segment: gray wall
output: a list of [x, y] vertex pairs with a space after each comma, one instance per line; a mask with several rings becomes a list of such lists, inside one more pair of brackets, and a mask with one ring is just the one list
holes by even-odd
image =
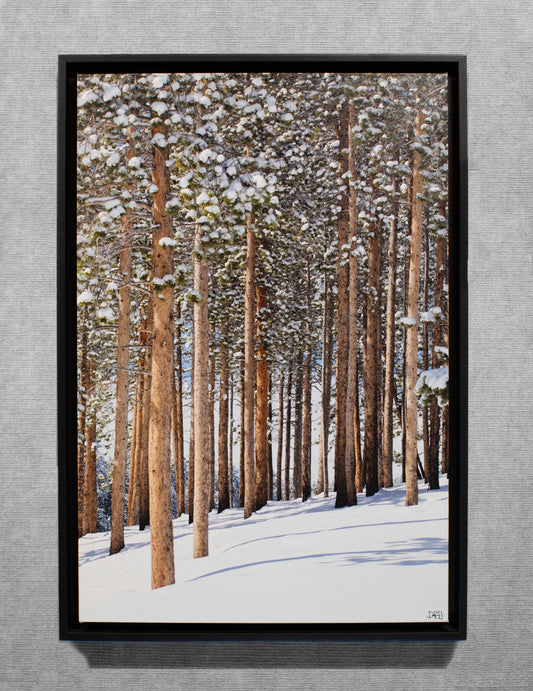
[[[532, 22], [529, 2], [465, 0], [323, 1], [161, 2], [53, 1], [49, 2], [3, 2], [0, 11], [1, 70], [0, 111], [2, 123], [0, 229], [1, 382], [0, 579], [1, 636], [0, 683], [5, 689], [239, 689], [243, 688], [340, 689], [526, 689], [531, 682], [530, 642], [532, 606], [530, 575], [531, 485], [531, 367], [532, 243], [528, 234], [531, 224], [531, 130], [530, 126]], [[176, 53], [180, 52], [415, 53], [466, 54], [468, 58], [470, 244], [469, 583], [469, 639], [457, 644], [412, 643], [296, 644], [77, 644], [57, 641], [57, 550], [55, 310], [56, 78], [58, 54], [105, 53]]]

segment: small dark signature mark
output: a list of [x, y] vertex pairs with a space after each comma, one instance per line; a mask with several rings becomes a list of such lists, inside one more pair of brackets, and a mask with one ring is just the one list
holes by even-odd
[[442, 620], [443, 618], [443, 611], [441, 610], [429, 610], [427, 614], [427, 619], [438, 620]]

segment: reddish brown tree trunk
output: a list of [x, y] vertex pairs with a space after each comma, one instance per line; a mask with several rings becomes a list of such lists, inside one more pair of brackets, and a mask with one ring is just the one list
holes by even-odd
[[290, 500], [290, 461], [291, 427], [291, 416], [292, 394], [292, 382], [293, 376], [292, 363], [289, 362], [287, 388], [287, 400], [286, 423], [285, 448], [284, 484], [284, 500], [286, 501]]
[[[406, 359], [406, 506], [418, 504], [417, 461], [418, 402], [416, 394], [414, 390], [417, 379], [418, 329], [418, 304], [420, 285], [420, 273], [422, 230], [422, 202], [420, 198], [422, 191], [422, 183], [420, 154], [415, 150], [413, 168], [413, 202], [411, 234], [411, 250], [409, 268], [408, 307], [408, 317], [415, 321], [407, 330]], [[415, 137], [419, 137], [422, 132], [423, 115], [419, 109], [415, 122]]]
[[368, 291], [366, 303], [366, 358], [364, 375], [365, 379], [365, 424], [364, 447], [364, 462], [366, 478], [366, 496], [373, 496], [379, 489], [378, 467], [379, 457], [379, 422], [378, 418], [380, 409], [380, 360], [379, 356], [380, 332], [379, 292], [379, 272], [380, 230], [377, 222], [372, 222], [368, 245]]
[[268, 498], [269, 477], [268, 438], [268, 369], [266, 353], [263, 340], [262, 321], [262, 312], [266, 307], [266, 295], [264, 285], [256, 286], [257, 337], [256, 387], [255, 446], [256, 474], [255, 480], [256, 486], [256, 511], [267, 504]]
[[255, 508], [255, 455], [254, 432], [254, 395], [256, 368], [254, 347], [255, 285], [255, 266], [256, 240], [253, 228], [253, 220], [251, 216], [248, 220], [246, 233], [247, 239], [244, 328], [245, 360], [244, 385], [244, 466], [245, 477], [244, 500], [244, 519], [249, 518]]
[[283, 414], [284, 404], [284, 370], [281, 368], [279, 383], [279, 399], [278, 408], [279, 412], [278, 429], [278, 435], [276, 473], [276, 499], [281, 502], [282, 499], [282, 463], [283, 441], [283, 434], [284, 418]]
[[228, 422], [229, 412], [228, 389], [228, 381], [229, 377], [227, 351], [227, 322], [223, 318], [221, 329], [220, 358], [219, 406], [218, 450], [218, 511], [219, 513], [230, 507], [230, 502], [228, 482]]
[[245, 486], [245, 410], [244, 406], [245, 394], [245, 386], [244, 363], [241, 368], [241, 393], [240, 416], [240, 424], [239, 465], [239, 485], [238, 504], [239, 508], [244, 508]]
[[[394, 379], [395, 333], [395, 317], [396, 305], [395, 298], [396, 276], [397, 234], [399, 203], [394, 201], [390, 229], [388, 256], [388, 279], [386, 323], [385, 370], [384, 395], [383, 446], [383, 481], [384, 487], [393, 487], [393, 413]], [[397, 191], [397, 179], [393, 177], [393, 196]]]
[[356, 365], [358, 341], [357, 326], [358, 294], [358, 275], [357, 258], [355, 253], [357, 245], [357, 224], [356, 191], [354, 187], [355, 177], [355, 152], [352, 132], [355, 124], [355, 116], [354, 107], [350, 103], [349, 113], [348, 149], [349, 181], [349, 231], [348, 244], [350, 245], [349, 264], [348, 326], [348, 355], [346, 401], [346, 459], [345, 463], [347, 504], [352, 505], [357, 504], [357, 497], [355, 489], [355, 472], [356, 468], [355, 447], [355, 427], [354, 423], [357, 382], [357, 369]]
[[[424, 270], [423, 278], [422, 303], [424, 312], [428, 311], [429, 287], [429, 235], [427, 210], [426, 213], [426, 222], [423, 234]], [[422, 406], [422, 430], [424, 466], [424, 476], [427, 483], [430, 473], [430, 452], [429, 447], [430, 443], [429, 434], [429, 423], [428, 406]], [[422, 370], [426, 372], [429, 368], [429, 339], [428, 324], [425, 320], [422, 325]]]
[[348, 144], [349, 107], [347, 102], [343, 102], [340, 112], [337, 131], [339, 143], [338, 176], [342, 180], [340, 208], [337, 225], [339, 262], [338, 269], [337, 343], [336, 372], [335, 452], [335, 469], [336, 507], [346, 506], [348, 502], [346, 483], [346, 410], [349, 332], [349, 304], [348, 300], [349, 280], [349, 206], [348, 202], [349, 196], [347, 186], [348, 158], [347, 154]]
[[139, 471], [139, 530], [144, 530], [149, 523], [149, 500], [148, 477], [148, 447], [151, 389], [152, 350], [153, 330], [153, 313], [152, 300], [150, 296], [148, 304], [146, 320], [144, 325], [143, 336], [145, 347], [144, 360], [143, 391], [141, 443]]
[[175, 401], [173, 409], [173, 432], [174, 464], [176, 489], [177, 509], [177, 513], [178, 517], [185, 512], [185, 488], [184, 465], [184, 440], [183, 417], [182, 364], [181, 327], [180, 323], [181, 315], [179, 301], [176, 304], [176, 338], [175, 361], [175, 369], [176, 381], [174, 389]]
[[[142, 426], [142, 410], [141, 406], [142, 398], [142, 373], [137, 372], [135, 379], [135, 387], [133, 407], [133, 416], [131, 436], [130, 457], [130, 466], [128, 492], [127, 513], [127, 525], [131, 526], [137, 523], [139, 503], [139, 494], [138, 490], [139, 480], [139, 451], [140, 433]], [[143, 366], [141, 357], [140, 368], [144, 367]]]
[[297, 361], [295, 371], [296, 376], [295, 397], [295, 418], [294, 431], [293, 454], [293, 497], [296, 499], [302, 497], [302, 447], [303, 425], [303, 382], [304, 378], [303, 367], [303, 353], [301, 350], [297, 357]]
[[306, 285], [307, 319], [306, 322], [306, 340], [304, 378], [303, 430], [302, 447], [302, 455], [301, 459], [302, 465], [302, 500], [305, 501], [311, 496], [311, 359], [312, 355], [311, 348], [311, 330], [310, 326], [311, 318], [311, 295], [310, 272], [309, 263], [307, 264]]
[[86, 432], [86, 456], [84, 480], [84, 491], [83, 506], [84, 510], [83, 523], [83, 532], [84, 534], [97, 532], [97, 486], [96, 457], [96, 412], [92, 411], [89, 415], [89, 419]]
[[129, 360], [130, 304], [131, 251], [129, 238], [130, 220], [124, 222], [122, 230], [122, 240], [123, 246], [120, 253], [120, 261], [119, 272], [121, 284], [118, 293], [118, 318], [116, 352], [116, 398], [115, 421], [115, 441], [112, 490], [111, 513], [111, 531], [110, 554], [114, 554], [120, 551], [124, 546], [125, 489], [128, 445], [128, 409], [129, 377], [128, 364]]
[[229, 452], [228, 456], [229, 466], [229, 507], [233, 509], [234, 503], [234, 465], [233, 467], [234, 445], [233, 437], [234, 429], [234, 388], [233, 381], [230, 377], [230, 393], [229, 416]]
[[329, 275], [325, 271], [324, 276], [324, 295], [322, 341], [322, 361], [321, 384], [322, 391], [321, 404], [321, 423], [319, 453], [319, 468], [317, 486], [317, 494], [324, 493], [324, 497], [328, 497], [329, 491], [328, 458], [331, 399], [331, 384], [333, 340], [331, 331], [332, 313], [332, 301], [330, 293]]
[[356, 465], [355, 476], [355, 486], [356, 492], [362, 492], [364, 488], [365, 477], [364, 464], [361, 448], [361, 433], [360, 410], [359, 384], [360, 380], [360, 358], [357, 352], [356, 363], [356, 391], [354, 417], [355, 454]]
[[[172, 222], [165, 212], [165, 205], [169, 189], [169, 174], [166, 165], [167, 153], [155, 148], [152, 180], [158, 191], [154, 193], [152, 209], [154, 222], [152, 253], [154, 282], [152, 359], [151, 374], [151, 395], [148, 446], [148, 476], [152, 578], [152, 589], [174, 584], [175, 578], [171, 484], [171, 426], [174, 380], [173, 356], [174, 342], [173, 278], [174, 270], [172, 249], [161, 244], [162, 239], [173, 236]], [[154, 133], [166, 133], [164, 126], [156, 126]]]
[[216, 379], [214, 354], [211, 354], [209, 358], [209, 410], [208, 414], [209, 432], [209, 510], [215, 509], [215, 421], [214, 417], [215, 399], [215, 393]]
[[[210, 505], [210, 424], [209, 420], [210, 410], [209, 383], [210, 376], [208, 301], [208, 266], [204, 256], [194, 255], [194, 288], [201, 299], [194, 303], [193, 313], [194, 329], [194, 418], [192, 423], [194, 427], [194, 512], [193, 535], [193, 558], [200, 558], [208, 555], [208, 517]], [[201, 246], [202, 231], [200, 224], [196, 225], [195, 244], [197, 252]]]
[[187, 501], [188, 507], [188, 522], [192, 525], [194, 518], [194, 482], [195, 474], [194, 469], [195, 447], [195, 429], [194, 422], [195, 416], [194, 393], [194, 367], [195, 357], [194, 353], [195, 347], [194, 320], [193, 318], [192, 333], [191, 373], [191, 402], [190, 425], [189, 457], [188, 476], [188, 497]]
[[[439, 489], [439, 462], [440, 428], [440, 408], [436, 400], [431, 403], [429, 414], [430, 437], [429, 442], [429, 460], [427, 477], [430, 489]], [[435, 292], [434, 301], [435, 306], [442, 309], [443, 305], [442, 297], [445, 272], [445, 238], [439, 234], [436, 243]], [[443, 345], [443, 328], [441, 320], [436, 320], [434, 324], [432, 341], [433, 345], [432, 367], [435, 368], [440, 366], [439, 356], [434, 347]], [[446, 211], [444, 200], [439, 203], [439, 213], [444, 219]]]
[[272, 435], [273, 423], [272, 400], [272, 375], [269, 370], [268, 379], [268, 425], [267, 429], [268, 459], [268, 497], [269, 501], [273, 501], [273, 481], [274, 477], [273, 466], [273, 458]]
[[82, 311], [82, 319], [80, 341], [80, 359], [79, 374], [80, 378], [78, 411], [77, 430], [77, 510], [78, 538], [83, 536], [83, 490], [85, 457], [86, 437], [86, 414], [89, 385], [89, 371], [87, 353], [88, 342], [87, 327], [87, 316], [88, 310], [87, 305], [84, 305]]

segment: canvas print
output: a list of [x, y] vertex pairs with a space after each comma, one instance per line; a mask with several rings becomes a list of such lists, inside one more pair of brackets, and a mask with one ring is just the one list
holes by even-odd
[[450, 305], [455, 287], [450, 272], [450, 87], [448, 71], [342, 70], [272, 70], [195, 71], [182, 62], [174, 70], [97, 71], [75, 74], [76, 204], [76, 458], [68, 459], [75, 471], [77, 601], [79, 622], [198, 624], [446, 623], [450, 621], [450, 497], [458, 459], [451, 456], [450, 411], [455, 403], [450, 385]]

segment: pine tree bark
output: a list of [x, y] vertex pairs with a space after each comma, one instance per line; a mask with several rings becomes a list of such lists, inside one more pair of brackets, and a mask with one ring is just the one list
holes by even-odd
[[244, 362], [241, 367], [241, 391], [240, 414], [240, 433], [239, 456], [239, 485], [238, 504], [239, 508], [244, 508], [245, 486], [245, 403], [245, 385]]
[[360, 376], [360, 357], [358, 351], [356, 354], [356, 393], [355, 398], [354, 423], [355, 451], [356, 468], [355, 473], [355, 488], [356, 492], [362, 492], [364, 488], [365, 477], [364, 464], [361, 449], [361, 433], [360, 410], [360, 398], [359, 394]]
[[306, 501], [311, 495], [311, 360], [312, 356], [311, 345], [311, 292], [310, 269], [308, 261], [306, 276], [306, 298], [307, 308], [306, 331], [305, 365], [304, 372], [304, 393], [303, 416], [303, 428], [301, 465], [302, 483], [302, 501]]
[[[422, 238], [422, 202], [420, 198], [422, 191], [422, 184], [420, 154], [415, 150], [413, 165], [413, 192], [411, 238], [411, 247], [409, 267], [408, 302], [408, 317], [415, 321], [407, 330], [406, 360], [406, 506], [418, 504], [417, 461], [418, 401], [414, 390], [417, 379], [418, 329], [418, 304], [420, 285], [421, 246]], [[423, 115], [420, 109], [415, 118], [415, 137], [419, 137], [422, 131]]]
[[229, 450], [228, 454], [229, 470], [229, 507], [233, 509], [234, 503], [234, 468], [233, 464], [234, 448], [233, 434], [234, 432], [234, 386], [232, 378], [230, 378], [230, 393], [229, 416]]
[[335, 439], [335, 480], [336, 496], [335, 507], [342, 507], [347, 505], [348, 501], [346, 483], [346, 405], [347, 391], [349, 307], [348, 295], [349, 285], [349, 260], [347, 255], [349, 227], [349, 211], [347, 183], [348, 161], [348, 139], [349, 109], [348, 104], [345, 100], [341, 106], [337, 130], [337, 137], [339, 141], [338, 176], [342, 180], [340, 210], [337, 223], [338, 241], [338, 286], [337, 331], [336, 384]]
[[149, 523], [149, 499], [148, 476], [148, 447], [151, 393], [152, 348], [153, 332], [153, 301], [151, 295], [148, 302], [146, 318], [142, 332], [145, 346], [144, 359], [143, 392], [142, 415], [142, 432], [139, 471], [139, 530], [142, 531]]
[[[138, 372], [135, 377], [135, 385], [133, 405], [133, 416], [131, 433], [130, 464], [127, 509], [127, 526], [131, 526], [137, 524], [138, 508], [138, 501], [139, 495], [138, 491], [139, 459], [139, 449], [140, 429], [142, 425], [141, 418], [142, 414], [141, 410], [142, 374]], [[142, 366], [142, 357], [141, 359], [141, 368]]]
[[180, 304], [176, 301], [176, 322], [175, 377], [176, 380], [174, 390], [175, 399], [173, 409], [173, 437], [174, 463], [176, 490], [177, 508], [177, 514], [179, 518], [185, 511], [185, 505], [184, 442], [183, 413], [182, 360], [181, 329], [180, 321], [181, 317]]
[[272, 398], [272, 374], [269, 369], [268, 378], [268, 416], [267, 435], [268, 457], [268, 500], [273, 501], [273, 482], [274, 478], [273, 465], [273, 452], [272, 437], [273, 421]]
[[297, 499], [302, 497], [302, 447], [303, 425], [303, 381], [304, 377], [303, 368], [303, 352], [301, 349], [297, 357], [295, 371], [296, 376], [295, 397], [295, 417], [294, 430], [293, 453], [293, 497]]
[[191, 371], [191, 394], [190, 417], [189, 457], [188, 472], [188, 496], [187, 500], [188, 508], [188, 521], [189, 525], [193, 523], [194, 517], [194, 487], [195, 469], [194, 465], [195, 451], [195, 424], [194, 426], [195, 415], [194, 392], [195, 394], [194, 381], [195, 343], [194, 322], [193, 318], [192, 333]]
[[[388, 254], [388, 270], [386, 324], [385, 371], [383, 416], [383, 484], [385, 488], [393, 486], [393, 418], [394, 384], [395, 329], [395, 318], [396, 304], [395, 300], [396, 274], [397, 236], [399, 201], [392, 201], [393, 212], [390, 224], [390, 230]], [[397, 178], [393, 177], [393, 197], [397, 192]]]
[[255, 283], [255, 266], [256, 240], [253, 228], [253, 219], [251, 215], [248, 220], [246, 234], [247, 242], [245, 290], [244, 331], [245, 357], [244, 388], [244, 471], [245, 478], [244, 497], [244, 519], [250, 518], [255, 508], [255, 455], [254, 432], [254, 394], [256, 369], [254, 347]]
[[322, 359], [321, 388], [322, 392], [321, 401], [321, 424], [319, 450], [319, 468], [317, 486], [317, 494], [324, 493], [324, 497], [329, 497], [328, 457], [331, 399], [332, 348], [333, 344], [331, 324], [332, 320], [332, 303], [329, 278], [327, 271], [324, 271], [324, 295], [322, 341]]
[[268, 436], [268, 370], [267, 357], [263, 339], [262, 312], [266, 307], [266, 294], [264, 285], [256, 285], [257, 336], [256, 387], [255, 446], [256, 474], [255, 478], [256, 488], [256, 502], [255, 509], [258, 510], [267, 504], [268, 498], [269, 479]]
[[200, 558], [208, 555], [208, 518], [210, 503], [210, 431], [209, 416], [210, 412], [209, 379], [209, 331], [208, 308], [208, 265], [201, 251], [201, 243], [202, 231], [199, 223], [195, 233], [194, 270], [194, 289], [201, 298], [195, 303], [193, 309], [194, 333], [194, 468], [194, 511], [193, 534], [193, 558]]
[[355, 490], [355, 471], [356, 467], [355, 450], [355, 427], [354, 423], [357, 380], [357, 370], [356, 365], [358, 341], [357, 328], [358, 291], [357, 258], [355, 253], [357, 246], [356, 234], [357, 230], [357, 205], [356, 191], [354, 187], [355, 175], [355, 153], [352, 133], [355, 123], [355, 114], [353, 104], [349, 106], [348, 154], [349, 182], [349, 233], [348, 242], [350, 246], [349, 265], [348, 325], [348, 357], [346, 395], [346, 459], [345, 463], [347, 504], [351, 506], [357, 503], [357, 496]]
[[277, 501], [282, 501], [282, 463], [283, 441], [284, 421], [284, 417], [283, 413], [284, 409], [284, 370], [281, 369], [280, 374], [278, 396], [278, 408], [279, 412], [278, 425], [278, 441], [277, 445], [276, 474], [276, 497]]
[[442, 472], [448, 475], [449, 471], [449, 443], [448, 439], [449, 419], [449, 404], [443, 408], [442, 413], [442, 427], [441, 442]]
[[[439, 489], [439, 456], [440, 434], [440, 408], [436, 400], [431, 403], [429, 414], [429, 458], [427, 478], [429, 489]], [[436, 241], [436, 257], [435, 276], [434, 305], [442, 309], [443, 303], [442, 299], [445, 270], [445, 238], [440, 234]], [[434, 347], [443, 345], [443, 331], [442, 322], [437, 319], [434, 324], [432, 338], [433, 349], [432, 360], [432, 368], [439, 367], [439, 357]], [[444, 219], [446, 211], [444, 201], [440, 201], [439, 206], [439, 213]]]
[[229, 408], [228, 391], [229, 376], [227, 350], [227, 321], [223, 318], [221, 328], [219, 394], [219, 417], [218, 440], [218, 511], [219, 513], [230, 507], [230, 502], [228, 482], [228, 428]]
[[86, 431], [86, 455], [84, 479], [83, 516], [83, 534], [93, 533], [97, 532], [97, 480], [96, 457], [96, 411], [89, 412], [89, 418]]
[[[422, 301], [424, 313], [428, 311], [429, 289], [429, 234], [427, 209], [426, 212], [426, 222], [423, 234], [424, 269], [423, 278]], [[428, 406], [422, 406], [422, 430], [424, 466], [424, 476], [427, 483], [430, 473], [430, 454], [429, 447], [430, 443], [429, 432], [429, 421]], [[422, 367], [423, 371], [429, 370], [429, 337], [428, 324], [425, 320], [422, 325]]]
[[86, 413], [88, 397], [89, 383], [89, 371], [87, 350], [88, 346], [87, 317], [88, 309], [86, 304], [82, 309], [82, 317], [80, 341], [80, 383], [79, 390], [80, 398], [78, 408], [77, 433], [78, 433], [77, 446], [77, 512], [78, 538], [83, 536], [83, 494], [84, 472], [86, 440]]
[[[163, 238], [173, 236], [172, 222], [165, 212], [165, 205], [169, 189], [169, 174], [166, 165], [167, 154], [155, 147], [152, 180], [158, 191], [154, 193], [152, 209], [154, 224], [152, 249], [154, 282], [158, 279], [164, 281], [163, 285], [155, 284], [152, 303], [153, 317], [152, 361], [151, 372], [151, 393], [148, 446], [148, 477], [152, 576], [151, 580], [152, 590], [175, 583], [171, 480], [171, 427], [174, 380], [174, 328], [173, 249], [159, 244]], [[154, 133], [167, 133], [163, 125], [154, 128]]]
[[123, 222], [122, 233], [122, 247], [120, 254], [119, 274], [121, 283], [118, 293], [118, 315], [116, 353], [116, 398], [115, 421], [115, 440], [111, 508], [111, 529], [110, 554], [117, 554], [124, 546], [124, 524], [126, 475], [128, 444], [128, 418], [129, 374], [128, 367], [129, 357], [131, 277], [131, 252], [129, 234], [131, 223], [129, 218]]
[[292, 362], [290, 362], [288, 368], [287, 395], [286, 425], [285, 446], [284, 486], [284, 501], [290, 501], [290, 460], [291, 438], [291, 418], [292, 396], [292, 389], [293, 369]]
[[213, 353], [209, 358], [209, 405], [208, 412], [209, 434], [209, 498], [209, 510], [215, 509], [215, 420], [214, 416], [216, 376], [215, 367], [215, 358]]
[[372, 497], [379, 489], [378, 467], [379, 457], [379, 422], [378, 418], [380, 410], [380, 338], [379, 279], [380, 232], [378, 222], [374, 221], [371, 225], [368, 246], [368, 291], [366, 299], [366, 339], [367, 343], [365, 369], [365, 419], [364, 456], [366, 495]]

